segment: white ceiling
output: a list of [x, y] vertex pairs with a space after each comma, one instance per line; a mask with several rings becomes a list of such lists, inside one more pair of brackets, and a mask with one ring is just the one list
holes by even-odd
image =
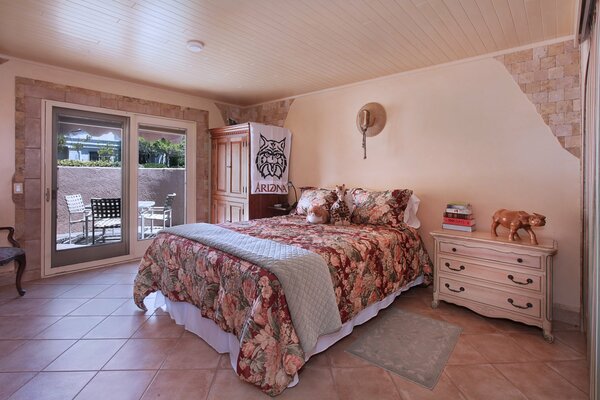
[[[181, 91], [241, 105], [254, 104], [520, 46], [573, 34], [577, 0], [231, 0], [0, 0], [0, 53], [59, 66]], [[197, 39], [205, 42], [205, 51], [195, 54], [186, 50], [186, 40]]]

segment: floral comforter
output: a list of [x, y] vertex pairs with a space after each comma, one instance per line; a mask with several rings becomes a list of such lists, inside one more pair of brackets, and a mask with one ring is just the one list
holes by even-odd
[[[151, 293], [159, 290], [172, 301], [185, 301], [199, 308], [203, 316], [212, 320], [222, 329], [237, 336], [240, 341], [240, 352], [236, 371], [242, 379], [257, 386], [270, 395], [277, 395], [284, 390], [304, 363], [305, 356], [295, 332], [282, 288], [275, 275], [267, 270], [228, 254], [182, 237], [161, 232], [155, 239], [143, 257], [134, 287], [134, 302], [143, 309], [143, 299]], [[342, 322], [348, 321], [367, 306], [384, 298], [423, 274], [427, 283], [431, 282], [432, 264], [415, 229], [407, 226], [392, 227], [377, 225], [357, 225], [341, 226], [308, 224], [303, 216], [284, 216], [222, 225], [237, 232], [301, 247], [319, 254], [327, 261]]]

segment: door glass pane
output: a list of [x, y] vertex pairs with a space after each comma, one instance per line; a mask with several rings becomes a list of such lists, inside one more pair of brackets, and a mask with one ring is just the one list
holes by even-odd
[[186, 172], [186, 129], [160, 127], [141, 124], [138, 127], [138, 179], [137, 192], [138, 206], [137, 231], [139, 240], [152, 238], [163, 228], [185, 223], [186, 196], [185, 192]]
[[[55, 109], [53, 118], [54, 122], [53, 136], [54, 148], [53, 156], [55, 166], [52, 186], [54, 247], [52, 266], [72, 264], [106, 257], [122, 253], [124, 241], [124, 201], [122, 164], [123, 158], [123, 142], [125, 122], [122, 117], [64, 109]], [[120, 249], [108, 253], [90, 252], [89, 248], [110, 247], [116, 243]]]

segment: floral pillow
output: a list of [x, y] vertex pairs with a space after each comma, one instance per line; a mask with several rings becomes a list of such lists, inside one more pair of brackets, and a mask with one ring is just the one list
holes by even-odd
[[353, 192], [353, 195], [355, 208], [352, 214], [351, 222], [359, 224], [388, 225], [393, 226], [398, 226], [404, 222], [404, 213], [412, 194], [412, 190], [406, 189], [400, 189], [384, 191], [370, 191], [358, 189]]
[[326, 189], [310, 187], [303, 187], [302, 189], [301, 195], [296, 208], [296, 213], [299, 215], [306, 215], [310, 206], [324, 206], [328, 210], [335, 201], [337, 197], [335, 193], [331, 189]]

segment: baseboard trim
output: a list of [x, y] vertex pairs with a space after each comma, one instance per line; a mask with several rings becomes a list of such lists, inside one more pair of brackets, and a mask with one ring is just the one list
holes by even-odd
[[553, 320], [559, 321], [570, 324], [570, 325], [579, 326], [581, 321], [580, 311], [570, 306], [562, 305], [563, 304], [553, 303]]

